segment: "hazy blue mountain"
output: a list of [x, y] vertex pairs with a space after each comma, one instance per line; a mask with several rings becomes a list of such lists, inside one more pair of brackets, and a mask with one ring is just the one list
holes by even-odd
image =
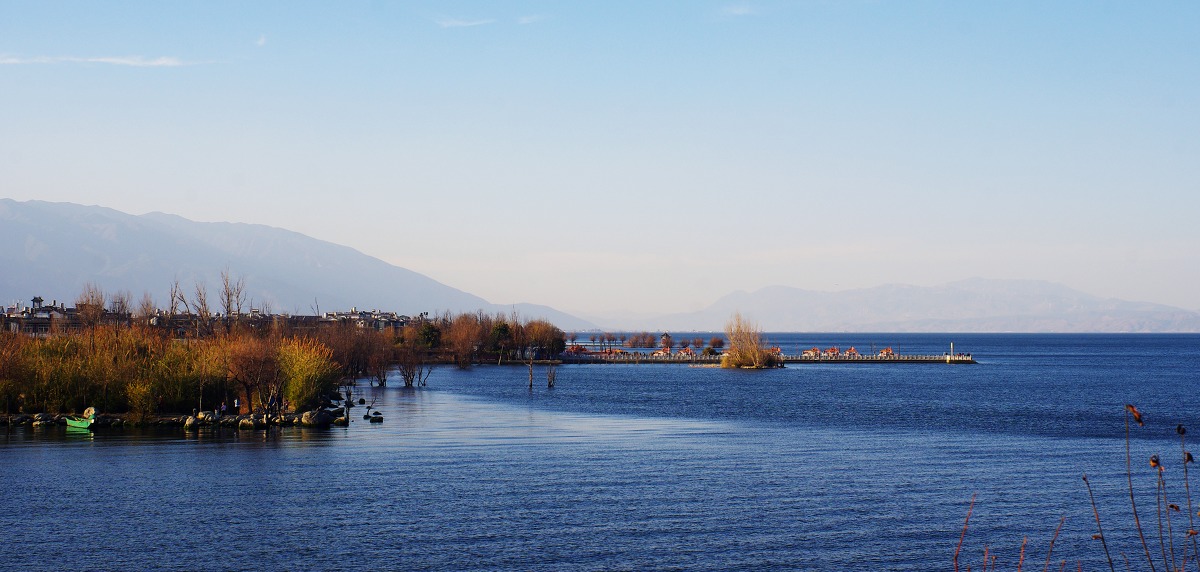
[[497, 305], [404, 268], [400, 268], [347, 247], [315, 239], [287, 230], [254, 224], [197, 222], [160, 212], [137, 216], [102, 207], [35, 201], [20, 202], [0, 198], [0, 249], [0, 302], [27, 301], [39, 294], [49, 303], [54, 298], [71, 304], [86, 282], [92, 282], [109, 292], [128, 290], [136, 302], [148, 290], [160, 306], [165, 306], [172, 281], [177, 280], [190, 296], [198, 281], [206, 284], [213, 307], [223, 269], [244, 278], [248, 295], [255, 307], [269, 306], [275, 312], [310, 314], [315, 310], [376, 309], [409, 313], [452, 311], [518, 312], [522, 317], [543, 317], [566, 329], [587, 329], [595, 325], [545, 306], [527, 304]]
[[976, 278], [932, 287], [893, 285], [836, 292], [821, 292], [778, 286], [751, 292], [735, 292], [720, 299], [703, 311], [665, 316], [643, 321], [639, 326], [646, 329], [703, 330], [720, 329], [735, 311], [757, 322], [765, 331], [934, 332], [1200, 332], [1200, 313], [1164, 305], [1099, 298], [1061, 285], [1042, 281], [980, 279]]

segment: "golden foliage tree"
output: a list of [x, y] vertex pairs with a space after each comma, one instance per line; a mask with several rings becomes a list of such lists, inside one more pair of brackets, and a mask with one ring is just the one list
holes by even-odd
[[328, 394], [335, 388], [339, 377], [339, 368], [333, 360], [333, 351], [315, 339], [305, 338], [288, 338], [279, 345], [278, 356], [278, 365], [283, 385], [283, 395], [295, 410], [310, 409], [319, 405], [321, 396]]
[[735, 313], [727, 323], [725, 330], [726, 336], [729, 341], [729, 349], [722, 358], [721, 365], [727, 368], [749, 368], [756, 369], [779, 366], [780, 362], [778, 357], [766, 348], [757, 325], [750, 322], [742, 317], [740, 313]]

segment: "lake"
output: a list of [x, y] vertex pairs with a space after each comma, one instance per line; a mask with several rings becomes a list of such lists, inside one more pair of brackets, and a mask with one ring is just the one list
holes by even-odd
[[960, 559], [979, 570], [986, 547], [1001, 569], [1015, 569], [1025, 537], [1028, 569], [1042, 569], [1059, 518], [1066, 517], [1051, 559], [1108, 569], [1082, 475], [1089, 474], [1109, 548], [1121, 568], [1123, 555], [1147, 568], [1130, 510], [1125, 467], [1125, 403], [1136, 403], [1148, 422], [1131, 430], [1134, 488], [1151, 551], [1161, 567], [1152, 454], [1162, 455], [1168, 501], [1184, 507], [1172, 516], [1176, 558], [1181, 560], [1188, 521], [1177, 422], [1200, 434], [1200, 335], [840, 334], [767, 334], [789, 354], [808, 347], [896, 348], [906, 354], [971, 351], [980, 364], [795, 364], [779, 370], [743, 371], [655, 364], [563, 366], [552, 390], [539, 366], [531, 392], [524, 367], [437, 368], [423, 389], [357, 387], [387, 418], [381, 425], [358, 420], [346, 429], [199, 432], [115, 430], [80, 436], [60, 428], [0, 428], [0, 531], [0, 568], [197, 569], [618, 570], [919, 570], [950, 569], [972, 495], [977, 495]]

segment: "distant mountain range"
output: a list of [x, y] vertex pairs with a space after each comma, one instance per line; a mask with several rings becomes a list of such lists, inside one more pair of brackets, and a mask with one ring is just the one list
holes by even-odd
[[737, 292], [724, 297], [702, 311], [658, 317], [643, 324], [658, 329], [681, 330], [703, 330], [721, 326], [735, 311], [756, 322], [766, 331], [857, 332], [1200, 332], [1200, 313], [1164, 305], [1099, 298], [1061, 285], [1043, 281], [979, 279], [975, 278], [932, 287], [893, 285], [836, 292], [819, 292], [779, 286], [766, 288], [751, 293]]
[[544, 306], [529, 304], [499, 305], [354, 250], [283, 229], [254, 224], [197, 222], [160, 212], [136, 216], [97, 206], [0, 199], [0, 297], [0, 304], [40, 295], [49, 303], [54, 297], [71, 305], [86, 283], [93, 282], [108, 292], [128, 290], [136, 303], [147, 290], [162, 308], [166, 306], [171, 283], [176, 279], [190, 296], [197, 281], [207, 285], [211, 305], [215, 306], [222, 271], [228, 269], [233, 276], [243, 276], [248, 296], [256, 307], [268, 306], [276, 313], [311, 314], [318, 310], [380, 309], [413, 315], [428, 311], [510, 313], [515, 310], [524, 318], [544, 318], [569, 330], [595, 328], [594, 324]]
[[893, 285], [837, 292], [819, 292], [779, 286], [727, 295], [702, 311], [641, 318], [587, 320], [544, 306], [529, 304], [495, 304], [407, 269], [398, 267], [349, 248], [274, 227], [235, 223], [202, 223], [159, 212], [136, 216], [97, 206], [0, 199], [0, 303], [30, 300], [34, 295], [71, 303], [88, 281], [109, 292], [128, 290], [136, 302], [146, 290], [164, 307], [171, 283], [176, 279], [189, 295], [197, 282], [205, 283], [214, 302], [223, 269], [244, 278], [248, 295], [256, 307], [267, 305], [276, 312], [310, 314], [317, 310], [377, 309], [402, 313], [482, 311], [548, 319], [566, 330], [598, 330], [597, 322], [612, 330], [719, 331], [735, 311], [758, 323], [764, 331], [868, 332], [1200, 332], [1200, 313], [1163, 305], [1098, 298], [1057, 284], [1037, 281], [973, 279], [931, 287]]

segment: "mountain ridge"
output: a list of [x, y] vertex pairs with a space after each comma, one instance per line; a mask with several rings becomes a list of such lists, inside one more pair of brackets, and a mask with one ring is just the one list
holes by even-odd
[[220, 283], [220, 273], [226, 269], [245, 280], [247, 294], [253, 303], [283, 312], [302, 313], [357, 307], [412, 313], [448, 311], [457, 312], [517, 313], [528, 318], [542, 318], [577, 329], [594, 328], [594, 324], [546, 306], [531, 304], [495, 304], [413, 271], [390, 264], [346, 246], [319, 240], [290, 230], [250, 223], [200, 222], [161, 212], [133, 215], [102, 206], [0, 199], [0, 243], [22, 247], [0, 250], [0, 267], [16, 270], [0, 274], [0, 293], [11, 296], [75, 297], [89, 281], [108, 291], [128, 290], [136, 300], [147, 290], [162, 307], [174, 280], [190, 295], [198, 282], [206, 285], [212, 299]]
[[223, 270], [244, 278], [250, 302], [280, 312], [300, 314], [357, 307], [413, 314], [426, 311], [517, 313], [526, 318], [546, 318], [565, 330], [598, 330], [597, 322], [615, 326], [609, 330], [704, 331], [718, 330], [737, 311], [767, 331], [862, 332], [1200, 332], [1200, 313], [1166, 305], [1098, 297], [1047, 281], [973, 278], [932, 286], [893, 284], [834, 292], [810, 290], [781, 285], [728, 293], [700, 311], [636, 317], [587, 319], [534, 303], [497, 304], [345, 246], [319, 240], [291, 230], [252, 223], [198, 222], [160, 211], [136, 216], [102, 206], [0, 199], [0, 245], [0, 290], [0, 303], [37, 296], [70, 300], [90, 281], [111, 292], [127, 289], [136, 300], [147, 290], [162, 307], [174, 280], [191, 296], [197, 283], [206, 284], [213, 299]]
[[736, 311], [768, 331], [837, 332], [1085, 332], [1200, 332], [1200, 313], [1161, 304], [1102, 298], [1049, 281], [971, 278], [934, 286], [895, 284], [834, 292], [810, 290], [785, 286], [769, 286], [750, 292], [736, 290], [697, 312], [669, 314], [639, 321], [639, 329], [710, 330], [723, 324]]

